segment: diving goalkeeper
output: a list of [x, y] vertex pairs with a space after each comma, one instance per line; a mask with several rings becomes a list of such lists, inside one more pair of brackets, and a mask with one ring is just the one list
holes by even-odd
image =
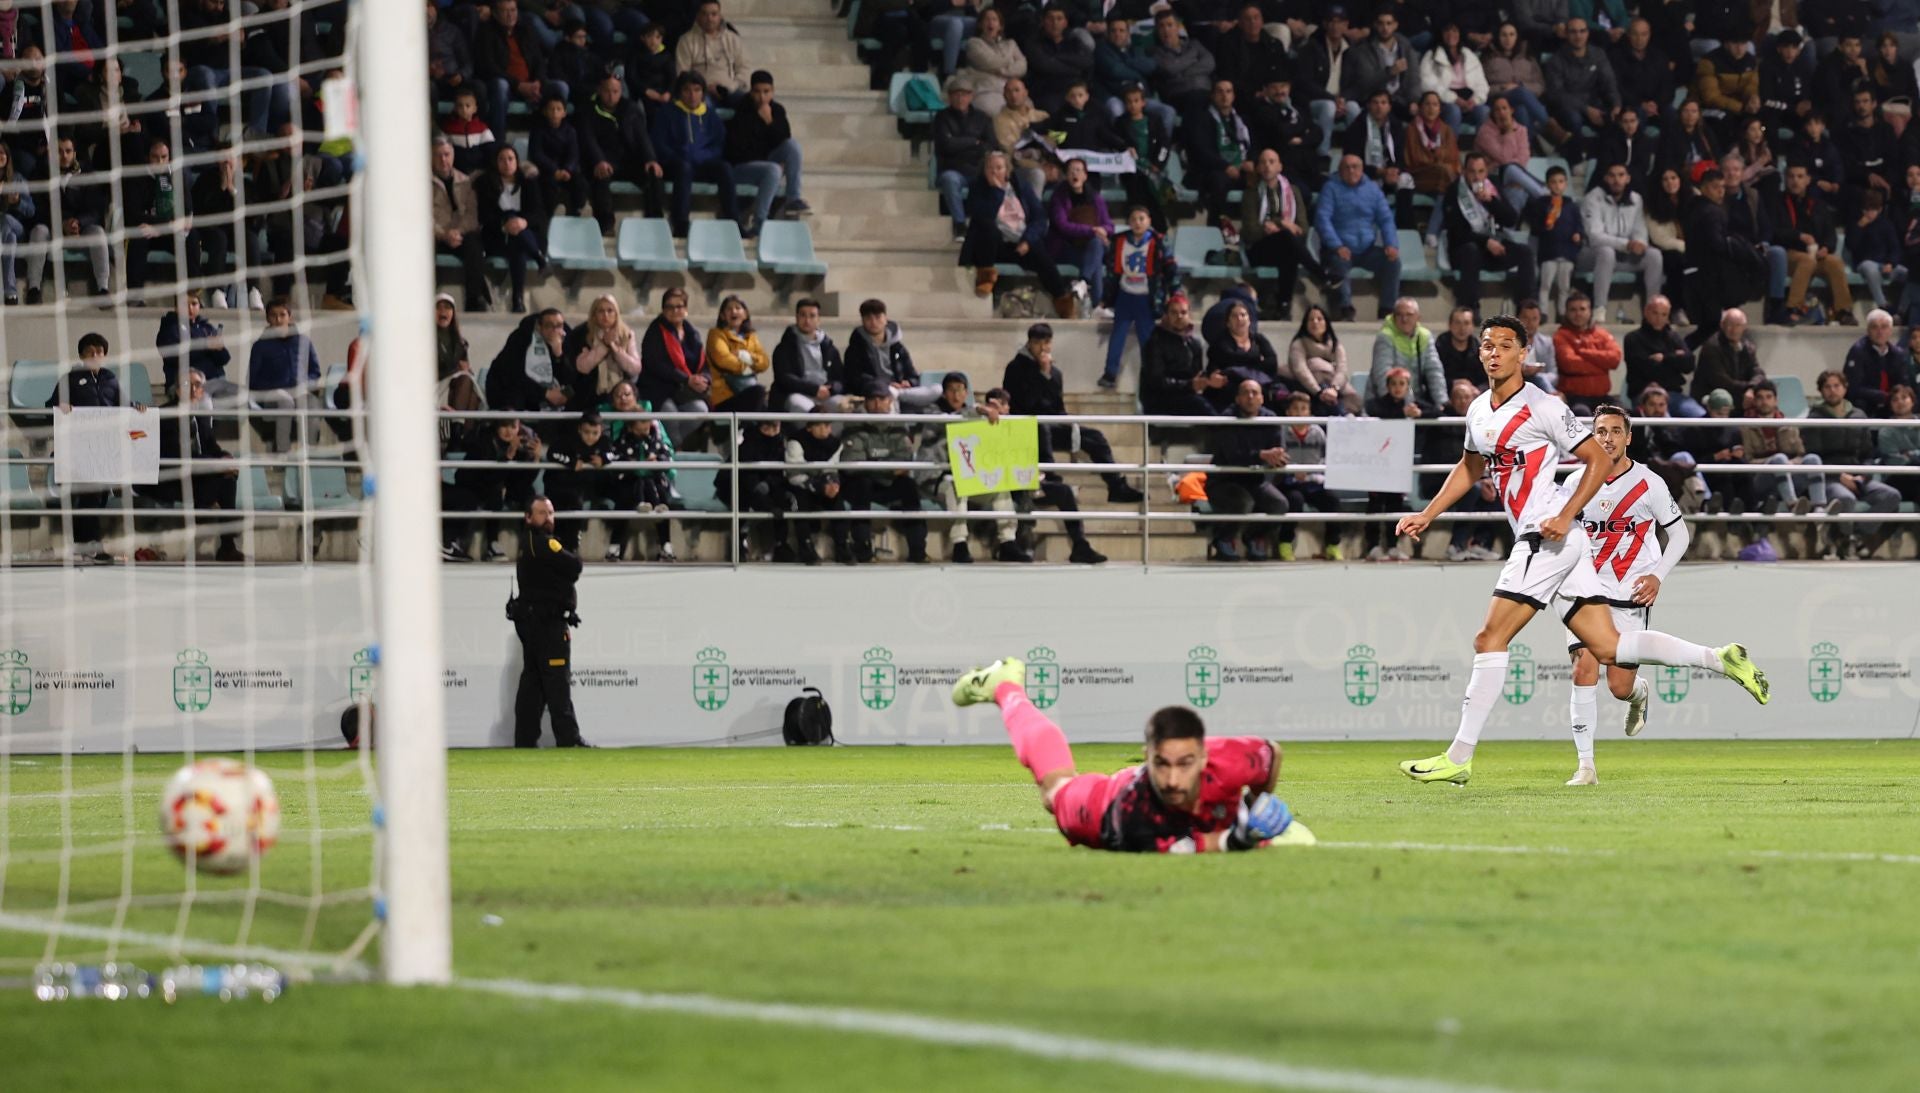
[[1150, 716], [1145, 733], [1146, 763], [1110, 775], [1077, 773], [1065, 734], [1029, 701], [1024, 691], [1025, 664], [1016, 658], [1005, 658], [961, 676], [951, 694], [958, 707], [990, 702], [998, 706], [1018, 759], [1033, 775], [1062, 835], [1073, 845], [1123, 852], [1191, 853], [1250, 850], [1270, 845], [1312, 845], [1314, 836], [1272, 792], [1282, 757], [1279, 745], [1250, 736], [1207, 739], [1200, 716], [1186, 707], [1164, 707]]

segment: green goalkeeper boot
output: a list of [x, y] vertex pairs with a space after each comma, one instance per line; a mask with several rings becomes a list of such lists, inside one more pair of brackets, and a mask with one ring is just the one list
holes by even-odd
[[952, 689], [952, 702], [960, 707], [994, 702], [996, 691], [1002, 683], [1011, 683], [1024, 688], [1025, 666], [1023, 661], [1010, 657], [1005, 657], [986, 666], [969, 671], [957, 680]]

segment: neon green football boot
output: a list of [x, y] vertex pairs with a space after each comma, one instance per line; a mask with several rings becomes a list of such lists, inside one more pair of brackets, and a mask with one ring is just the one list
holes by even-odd
[[1751, 660], [1744, 645], [1735, 643], [1714, 650], [1727, 677], [1740, 685], [1762, 705], [1768, 704], [1770, 697], [1770, 687], [1765, 672], [1759, 669]]
[[962, 707], [994, 701], [996, 691], [1002, 683], [1011, 683], [1024, 688], [1025, 666], [1024, 661], [1006, 656], [984, 667], [974, 669], [961, 676], [954, 685], [951, 693], [953, 704]]
[[1399, 764], [1399, 769], [1412, 780], [1423, 783], [1448, 782], [1463, 785], [1469, 781], [1471, 773], [1471, 759], [1465, 763], [1453, 763], [1444, 752], [1429, 759], [1406, 761]]

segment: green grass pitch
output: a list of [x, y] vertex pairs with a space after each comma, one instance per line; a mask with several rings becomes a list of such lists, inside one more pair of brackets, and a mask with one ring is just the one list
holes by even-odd
[[[1676, 742], [1602, 741], [1600, 787], [1562, 788], [1573, 759], [1567, 744], [1488, 743], [1469, 787], [1410, 785], [1392, 766], [1432, 744], [1289, 744], [1280, 791], [1326, 846], [1187, 859], [1067, 850], [1008, 748], [456, 753], [450, 758], [455, 954], [458, 974], [919, 1015], [1337, 1070], [1367, 1076], [1551, 1091], [1912, 1090], [1920, 1080], [1920, 742]], [[1121, 1067], [811, 1028], [441, 990], [315, 984], [272, 1004], [35, 1002], [22, 986], [0, 991], [0, 1088], [25, 1090], [137, 1087], [200, 1090], [243, 1073], [261, 1087], [294, 1089], [875, 1090], [1161, 1089], [1220, 1086]], [[178, 892], [181, 872], [150, 835], [157, 790], [174, 761], [140, 756], [131, 815], [118, 794], [119, 758], [75, 762], [74, 843], [110, 849], [71, 858], [70, 900], [112, 898], [129, 863], [139, 893]], [[321, 779], [316, 810], [284, 757], [262, 758], [280, 781], [288, 831], [265, 863], [265, 885], [293, 895], [365, 885], [370, 840], [352, 832], [313, 842], [312, 830], [363, 827], [367, 808], [354, 776]], [[59, 884], [59, 761], [12, 766], [1, 912], [45, 913]], [[260, 945], [343, 947], [366, 921], [366, 905], [258, 907], [249, 938]], [[189, 932], [231, 941], [242, 910], [208, 880]], [[44, 938], [0, 932], [0, 962], [16, 976], [43, 951]], [[178, 902], [130, 907], [128, 928], [171, 933]], [[1116, 769], [1138, 748], [1079, 747], [1082, 769]], [[129, 859], [112, 844], [130, 826], [139, 837]], [[62, 954], [97, 951], [98, 942], [66, 940]]]

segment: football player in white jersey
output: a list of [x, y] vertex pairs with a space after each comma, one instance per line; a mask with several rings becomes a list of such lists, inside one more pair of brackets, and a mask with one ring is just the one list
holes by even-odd
[[[1508, 645], [1536, 612], [1550, 605], [1601, 665], [1656, 663], [1700, 668], [1734, 679], [1764, 706], [1769, 696], [1767, 681], [1739, 643], [1713, 649], [1649, 629], [1621, 635], [1614, 627], [1605, 591], [1589, 561], [1586, 529], [1576, 519], [1604, 486], [1613, 459], [1563, 401], [1525, 383], [1522, 370], [1527, 341], [1523, 325], [1512, 316], [1498, 316], [1483, 324], [1480, 356], [1491, 385], [1468, 409], [1465, 450], [1441, 489], [1422, 512], [1402, 518], [1397, 530], [1416, 539], [1485, 475], [1491, 475], [1515, 536], [1515, 545], [1497, 583], [1483, 624], [1475, 638], [1475, 656], [1456, 738], [1443, 754], [1399, 764], [1401, 771], [1416, 782], [1468, 782], [1473, 754], [1508, 670]], [[1574, 492], [1555, 484], [1553, 467], [1563, 455], [1583, 461], [1586, 470]]]
[[[1647, 629], [1650, 611], [1666, 579], [1687, 551], [1691, 535], [1664, 480], [1627, 456], [1632, 431], [1626, 409], [1603, 403], [1593, 414], [1593, 436], [1611, 460], [1608, 478], [1580, 515], [1590, 544], [1592, 565], [1606, 596], [1615, 629], [1622, 634]], [[1597, 784], [1593, 745], [1600, 664], [1569, 629], [1566, 638], [1573, 661], [1570, 716], [1578, 764], [1569, 786]], [[1607, 667], [1608, 688], [1615, 698], [1629, 703], [1623, 731], [1631, 738], [1645, 727], [1650, 688], [1637, 673], [1637, 665], [1617, 664]], [[1564, 488], [1576, 493], [1587, 470], [1583, 467], [1568, 478]], [[1658, 548], [1657, 533], [1666, 534], [1665, 549]]]

